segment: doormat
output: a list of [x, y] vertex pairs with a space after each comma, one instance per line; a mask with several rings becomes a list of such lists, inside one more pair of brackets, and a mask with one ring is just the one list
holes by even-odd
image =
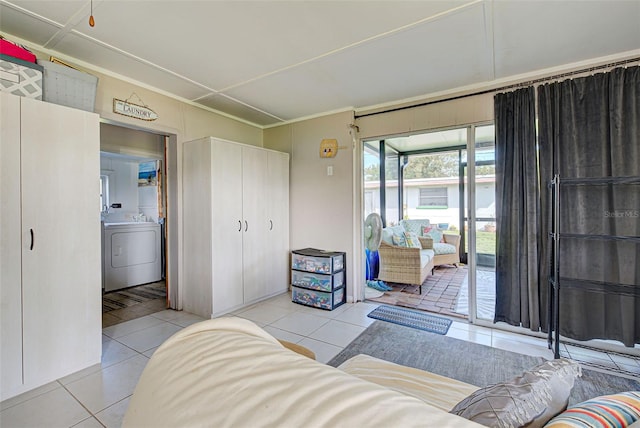
[[452, 323], [452, 320], [445, 318], [411, 310], [391, 306], [381, 305], [366, 316], [375, 319], [385, 321], [438, 334], [445, 335]]
[[166, 299], [166, 288], [164, 280], [156, 283], [147, 284], [111, 292], [104, 294], [102, 299], [103, 313], [125, 308], [156, 299]]

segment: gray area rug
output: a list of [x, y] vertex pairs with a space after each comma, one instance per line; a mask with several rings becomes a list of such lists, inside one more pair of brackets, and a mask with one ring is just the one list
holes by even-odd
[[[484, 386], [508, 380], [544, 361], [542, 357], [534, 357], [511, 352], [382, 321], [376, 321], [327, 364], [336, 367], [348, 359], [359, 354], [366, 354], [387, 361], [428, 371], [479, 386]], [[633, 390], [640, 390], [640, 380], [635, 380], [583, 368], [583, 376], [577, 380], [571, 394], [569, 404], [575, 404], [597, 396]]]

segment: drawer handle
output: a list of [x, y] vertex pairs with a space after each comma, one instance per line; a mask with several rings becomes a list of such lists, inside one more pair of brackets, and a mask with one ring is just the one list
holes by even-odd
[[30, 229], [30, 234], [31, 238], [30, 249], [32, 251], [34, 247], [34, 233], [33, 229]]

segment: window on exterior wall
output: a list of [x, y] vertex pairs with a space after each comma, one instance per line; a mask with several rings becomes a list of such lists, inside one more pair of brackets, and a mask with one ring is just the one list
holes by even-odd
[[430, 187], [426, 188], [420, 188], [419, 203], [420, 208], [448, 208], [448, 196], [447, 187]]

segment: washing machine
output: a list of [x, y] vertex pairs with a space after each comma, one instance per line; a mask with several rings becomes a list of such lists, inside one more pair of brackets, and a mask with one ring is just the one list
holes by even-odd
[[103, 223], [103, 289], [107, 292], [138, 285], [160, 281], [162, 277], [161, 228], [160, 224], [148, 222], [125, 222], [121, 223]]

